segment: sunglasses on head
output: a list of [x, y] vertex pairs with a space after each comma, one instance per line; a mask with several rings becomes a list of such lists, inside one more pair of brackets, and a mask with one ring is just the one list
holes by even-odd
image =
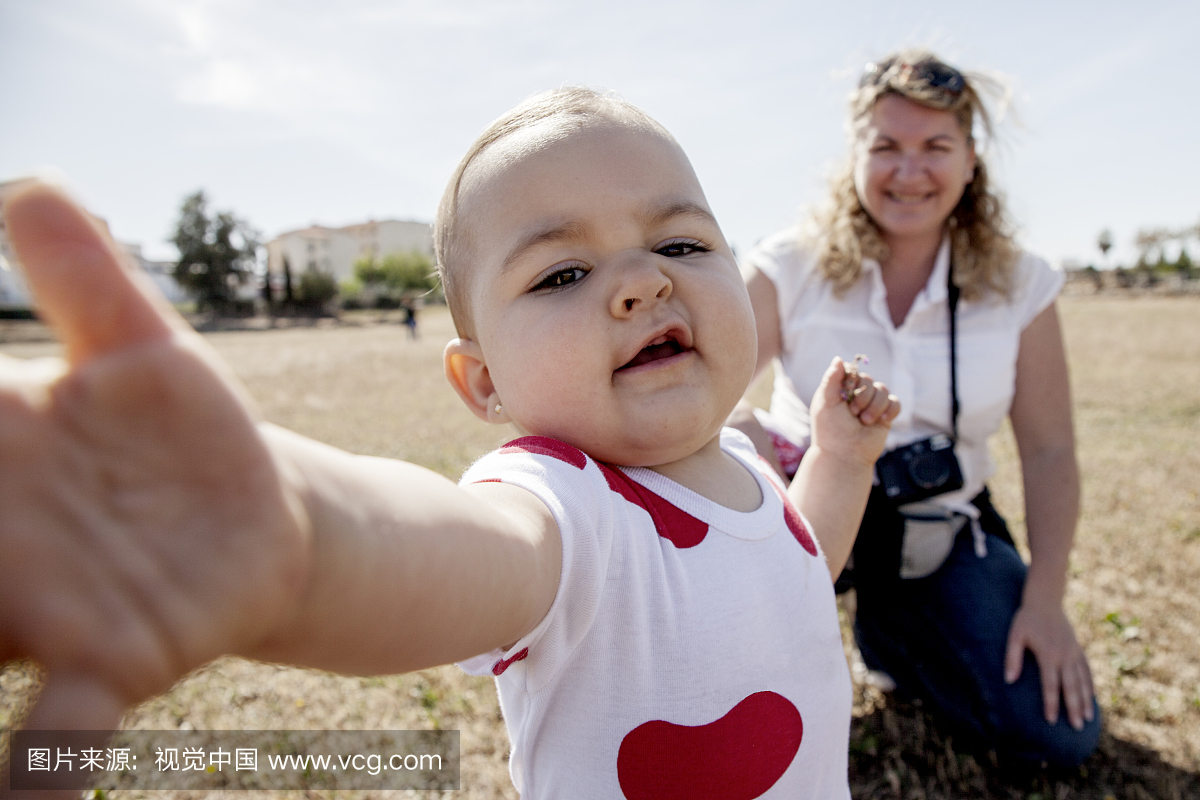
[[956, 97], [965, 89], [966, 81], [963, 75], [957, 70], [936, 60], [926, 60], [913, 64], [889, 60], [880, 64], [872, 63], [867, 64], [859, 83], [860, 88], [881, 84], [890, 73], [896, 72], [897, 82], [903, 86], [919, 83], [943, 91]]

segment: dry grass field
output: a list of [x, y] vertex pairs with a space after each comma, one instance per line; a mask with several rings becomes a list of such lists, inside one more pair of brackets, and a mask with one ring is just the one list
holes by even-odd
[[[856, 680], [850, 778], [855, 798], [1026, 798], [1030, 800], [1200, 798], [1200, 468], [1200, 299], [1066, 297], [1060, 304], [1070, 360], [1084, 492], [1082, 518], [1072, 563], [1067, 606], [1092, 663], [1107, 728], [1099, 750], [1079, 771], [1068, 774], [1014, 773], [985, 753], [964, 752], [918, 707], [901, 705]], [[453, 332], [445, 311], [431, 309], [422, 317], [423, 339], [409, 343], [401, 326], [368, 316], [306, 327], [209, 333], [208, 339], [243, 379], [269, 420], [351, 451], [409, 459], [455, 478], [473, 457], [503, 441], [507, 432], [483, 425], [464, 409], [441, 377], [441, 347]], [[149, 729], [230, 728], [460, 729], [463, 756], [460, 798], [515, 798], [506, 773], [507, 744], [492, 684], [446, 667], [403, 676], [357, 679], [224, 658], [192, 674], [171, 692], [128, 713], [125, 725]], [[1021, 495], [1012, 436], [1005, 430], [993, 442], [1000, 469], [992, 493], [1020, 540], [1023, 535]], [[38, 672], [27, 664], [0, 668], [0, 731], [15, 726], [36, 690]], [[11, 326], [0, 330], [0, 351], [20, 357], [54, 352], [53, 343], [15, 340], [37, 338]], [[387, 635], [388, 620], [379, 620], [380, 635]]]

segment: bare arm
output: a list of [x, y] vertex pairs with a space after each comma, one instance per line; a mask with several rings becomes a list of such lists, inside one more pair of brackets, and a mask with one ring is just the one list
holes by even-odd
[[[753, 267], [744, 267], [743, 274], [755, 316], [758, 346], [755, 369], [749, 386], [753, 386], [763, 374], [770, 363], [781, 352], [781, 334], [776, 291], [773, 283], [765, 274]], [[727, 425], [743, 432], [750, 438], [759, 454], [765, 459], [786, 482], [787, 478], [774, 447], [767, 433], [754, 415], [752, 405], [743, 398], [726, 421]]]
[[542, 503], [524, 489], [493, 483], [461, 488], [436, 473], [405, 462], [349, 454], [271, 426], [263, 427], [273, 451], [287, 458], [299, 473], [302, 497], [314, 530], [310, 579], [292, 614], [266, 639], [247, 653], [259, 658], [359, 674], [397, 673], [451, 662], [512, 643], [536, 626], [554, 601], [561, 565], [561, 544], [553, 517]]
[[782, 346], [781, 322], [778, 311], [778, 299], [774, 284], [764, 273], [753, 267], [744, 267], [743, 278], [747, 288], [755, 318], [758, 346], [755, 370], [751, 384], [760, 377], [774, 358], [780, 354]]
[[1022, 464], [1027, 526], [1032, 559], [1020, 607], [1010, 630], [1005, 676], [1014, 681], [1020, 673], [1024, 649], [1029, 648], [1037, 658], [1042, 674], [1045, 715], [1050, 722], [1058, 718], [1060, 688], [1066, 703], [1069, 721], [1077, 728], [1092, 717], [1093, 690], [1090, 669], [1062, 608], [1067, 572], [1079, 507], [1079, 487], [1067, 366], [1056, 308], [1051, 305], [1034, 319], [1022, 334], [1017, 364], [1016, 389], [1010, 414]]
[[109, 728], [127, 706], [167, 689], [182, 674], [223, 653], [237, 653], [353, 672], [396, 672], [465, 657], [514, 641], [533, 627], [553, 601], [560, 565], [558, 533], [547, 511], [533, 496], [513, 487], [491, 486], [468, 491], [413, 465], [352, 456], [261, 423], [238, 383], [199, 337], [124, 268], [111, 240], [59, 191], [37, 185], [20, 190], [6, 202], [7, 227], [43, 313], [64, 340], [68, 363], [53, 369], [0, 357], [0, 621], [0, 659], [30, 657], [47, 668], [47, 683], [28, 725], [43, 728]]

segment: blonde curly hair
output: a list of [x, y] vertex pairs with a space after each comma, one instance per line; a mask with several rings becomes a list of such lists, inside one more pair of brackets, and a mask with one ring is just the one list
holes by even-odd
[[[924, 49], [897, 52], [867, 68], [861, 85], [850, 95], [848, 125], [852, 154], [832, 179], [828, 199], [813, 217], [820, 272], [841, 295], [860, 279], [864, 257], [882, 262], [890, 255], [881, 230], [865, 209], [855, 187], [853, 144], [862, 133], [878, 100], [889, 94], [899, 95], [928, 108], [952, 112], [971, 144], [977, 121], [990, 141], [994, 140], [994, 123], [979, 93], [980, 88], [1008, 99], [1002, 83], [985, 75], [960, 73]], [[982, 158], [977, 157], [974, 177], [948, 219], [954, 279], [965, 299], [976, 300], [992, 292], [1008, 298], [1012, 287], [1012, 275], [1019, 254], [1000, 194], [989, 185], [989, 172]]]

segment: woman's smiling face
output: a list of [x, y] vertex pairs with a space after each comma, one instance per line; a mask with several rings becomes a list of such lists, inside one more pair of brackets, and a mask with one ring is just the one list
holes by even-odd
[[906, 239], [926, 238], [932, 241], [940, 240], [944, 226], [973, 177], [975, 165], [974, 145], [952, 112], [928, 108], [898, 95], [886, 95], [877, 101], [855, 144], [855, 185], [861, 202], [890, 244]]
[[687, 160], [676, 143], [656, 132], [611, 122], [595, 122], [580, 128], [521, 132], [493, 146], [465, 173], [458, 218], [469, 221], [470, 283], [467, 296], [474, 322], [474, 337], [487, 366], [487, 379], [505, 418], [524, 432], [559, 438], [601, 460], [630, 465], [660, 465], [692, 454], [714, 438], [748, 383], [754, 365], [756, 341], [752, 310], [735, 262]]

